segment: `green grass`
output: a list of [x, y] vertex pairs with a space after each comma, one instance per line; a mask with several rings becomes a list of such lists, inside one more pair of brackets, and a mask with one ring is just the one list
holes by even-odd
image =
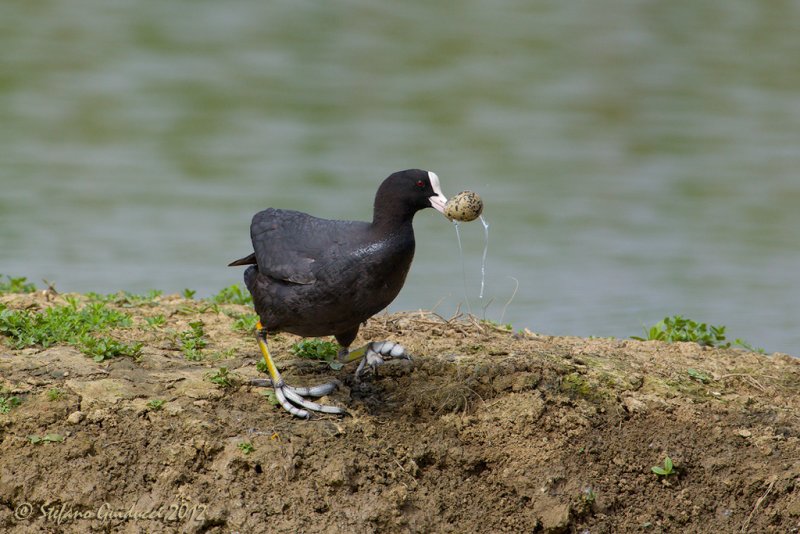
[[146, 404], [147, 408], [153, 411], [157, 411], [161, 410], [166, 402], [165, 400], [157, 399], [152, 399]]
[[513, 331], [513, 324], [511, 323], [502, 324], [496, 321], [487, 319], [481, 319], [480, 323], [488, 326], [506, 330]]
[[97, 362], [101, 362], [115, 357], [124, 356], [135, 358], [140, 357], [143, 343], [139, 342], [128, 344], [120, 342], [110, 337], [106, 336], [96, 337], [90, 334], [86, 334], [80, 338], [80, 350], [85, 354], [92, 357]]
[[240, 442], [237, 446], [238, 449], [243, 452], [243, 454], [247, 455], [253, 452], [255, 449], [254, 445], [250, 442]]
[[280, 404], [280, 403], [275, 392], [273, 388], [268, 388], [263, 391], [262, 394], [267, 400], [271, 405], [276, 406]]
[[649, 328], [645, 328], [645, 337], [632, 336], [632, 339], [643, 340], [656, 340], [668, 342], [694, 342], [706, 346], [727, 348], [731, 344], [726, 341], [725, 326], [715, 326], [697, 322], [679, 315], [667, 317]]
[[46, 348], [56, 344], [64, 343], [75, 346], [81, 351], [99, 361], [118, 356], [139, 356], [142, 343], [125, 344], [103, 334], [114, 328], [130, 328], [133, 322], [130, 315], [107, 307], [105, 302], [91, 302], [81, 307], [75, 298], [68, 299], [66, 305], [55, 306], [38, 311], [26, 310], [12, 310], [0, 304], [0, 334], [6, 337], [11, 345], [18, 349], [35, 346]]
[[198, 361], [203, 359], [203, 355], [202, 351], [208, 344], [205, 338], [204, 326], [202, 321], [194, 321], [189, 323], [190, 330], [180, 332], [181, 347], [186, 359], [192, 361]]
[[56, 388], [52, 388], [47, 391], [47, 396], [49, 401], [53, 402], [59, 400], [63, 397], [64, 393], [62, 389]]
[[[716, 326], [692, 320], [679, 315], [665, 318], [649, 328], [644, 328], [644, 336], [631, 336], [632, 339], [643, 341], [648, 340], [656, 340], [670, 343], [675, 342], [695, 342], [703, 346], [722, 348], [729, 348], [733, 345], [726, 338], [726, 326]], [[754, 347], [741, 339], [737, 338], [733, 344], [753, 352], [765, 353], [764, 349]]]
[[207, 359], [214, 361], [229, 359], [233, 358], [237, 353], [237, 349], [234, 347], [228, 347], [230, 348], [215, 351], [207, 355]]
[[241, 313], [230, 311], [224, 311], [225, 314], [234, 319], [234, 322], [232, 326], [233, 330], [246, 333], [252, 333], [255, 331], [256, 325], [259, 320], [257, 315], [250, 313]]
[[214, 373], [208, 375], [209, 381], [222, 388], [229, 388], [233, 386], [235, 378], [229, 371], [226, 367], [221, 367]]
[[337, 370], [342, 368], [343, 364], [339, 362], [337, 358], [339, 347], [337, 343], [316, 339], [306, 339], [294, 344], [290, 347], [290, 351], [296, 356], [303, 358], [322, 361], [326, 362], [332, 369]]
[[766, 354], [765, 348], [756, 347], [745, 341], [739, 338], [734, 340], [734, 345], [738, 346], [746, 350], [762, 354]]
[[319, 339], [305, 339], [291, 346], [290, 351], [295, 355], [302, 358], [313, 359], [325, 361], [329, 361], [337, 356], [338, 350], [338, 345], [332, 342]]
[[193, 316], [199, 314], [203, 314], [210, 311], [216, 314], [221, 313], [220, 304], [212, 302], [202, 301], [197, 301], [179, 307], [178, 312], [179, 314]]
[[701, 383], [706, 384], [711, 382], [712, 378], [708, 375], [702, 372], [692, 368], [687, 369], [687, 373], [689, 377]]
[[10, 412], [14, 408], [21, 404], [21, 400], [16, 396], [0, 396], [0, 414], [6, 414]]
[[0, 294], [15, 293], [31, 293], [36, 291], [36, 287], [34, 284], [27, 282], [27, 277], [12, 277], [8, 275], [0, 275]]
[[252, 304], [252, 297], [246, 289], [238, 285], [233, 285], [223, 289], [215, 295], [209, 298], [211, 301], [218, 304], [233, 304], [248, 305]]
[[166, 324], [166, 318], [164, 314], [158, 314], [158, 315], [147, 317], [145, 317], [145, 321], [149, 327], [154, 328], [158, 328]]
[[143, 294], [137, 294], [124, 291], [108, 294], [101, 294], [93, 292], [85, 293], [90, 302], [96, 302], [108, 304], [112, 304], [123, 307], [130, 307], [151, 306], [156, 304], [156, 299], [164, 293], [160, 290], [153, 289]]
[[57, 343], [74, 343], [86, 334], [105, 331], [112, 328], [131, 326], [131, 319], [129, 315], [105, 307], [104, 303], [91, 303], [79, 309], [77, 301], [73, 300], [66, 305], [50, 307], [40, 311], [0, 309], [0, 333], [9, 337], [16, 349], [35, 345], [47, 347]]

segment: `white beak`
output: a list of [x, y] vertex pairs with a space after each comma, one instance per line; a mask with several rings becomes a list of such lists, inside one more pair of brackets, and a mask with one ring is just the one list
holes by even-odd
[[444, 215], [445, 206], [447, 202], [447, 198], [443, 195], [438, 176], [433, 172], [428, 172], [431, 185], [433, 190], [436, 195], [429, 198], [432, 207]]

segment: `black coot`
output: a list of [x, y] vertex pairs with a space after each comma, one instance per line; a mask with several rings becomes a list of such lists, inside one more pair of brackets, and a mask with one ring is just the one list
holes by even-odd
[[417, 210], [432, 207], [443, 213], [446, 201], [435, 173], [417, 169], [395, 172], [384, 180], [375, 195], [373, 222], [326, 220], [296, 211], [269, 208], [256, 214], [250, 227], [254, 253], [229, 265], [250, 265], [244, 274], [245, 283], [253, 298], [255, 309], [260, 319], [257, 337], [269, 371], [271, 382], [283, 407], [296, 416], [309, 417], [309, 410], [344, 414], [344, 409], [310, 402], [302, 397], [326, 395], [336, 386], [331, 383], [313, 388], [294, 388], [285, 384], [273, 362], [265, 342], [267, 332], [285, 331], [302, 336], [334, 335], [343, 348], [339, 356], [342, 361], [352, 361], [363, 356], [358, 373], [367, 365], [375, 367], [389, 357], [408, 357], [402, 347], [391, 342], [374, 342], [354, 351], [348, 350], [363, 322], [390, 304], [401, 290], [413, 258], [415, 245], [412, 221]]

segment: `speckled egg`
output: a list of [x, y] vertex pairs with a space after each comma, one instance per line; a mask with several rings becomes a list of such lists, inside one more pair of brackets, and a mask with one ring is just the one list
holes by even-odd
[[464, 191], [454, 196], [447, 201], [444, 211], [445, 216], [452, 220], [466, 222], [473, 221], [481, 215], [483, 208], [483, 204], [482, 200], [478, 194], [471, 191]]

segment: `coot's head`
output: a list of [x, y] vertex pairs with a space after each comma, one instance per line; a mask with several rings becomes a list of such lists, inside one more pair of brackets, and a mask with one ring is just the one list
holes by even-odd
[[422, 209], [432, 207], [443, 214], [447, 199], [442, 192], [438, 176], [433, 172], [417, 169], [410, 169], [394, 173], [384, 180], [377, 192], [375, 199], [375, 209], [374, 218], [375, 222], [382, 220], [411, 219], [416, 212]]

